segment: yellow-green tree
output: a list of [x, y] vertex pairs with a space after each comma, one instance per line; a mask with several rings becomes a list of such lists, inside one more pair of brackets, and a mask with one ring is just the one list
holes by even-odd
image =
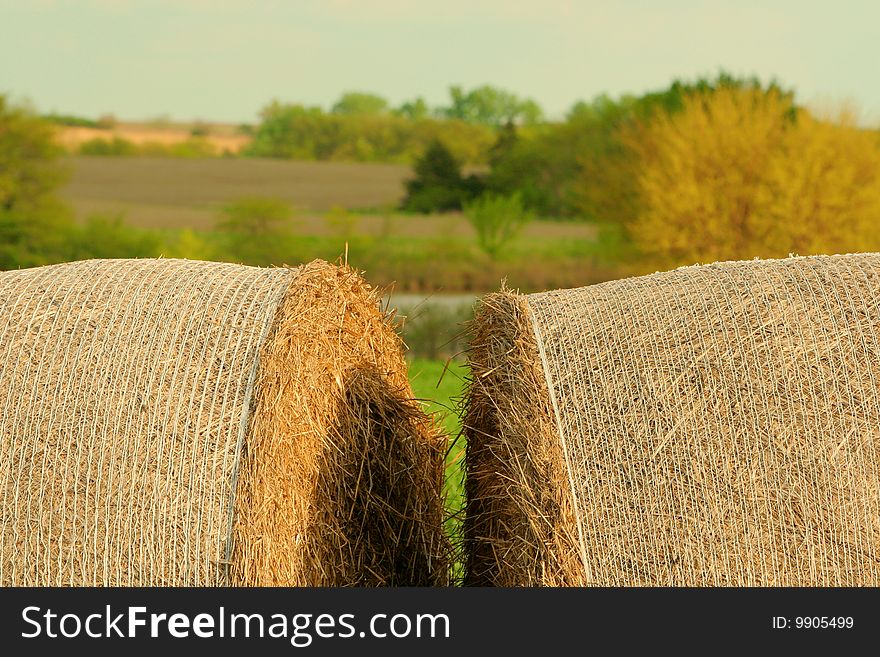
[[767, 226], [783, 226], [785, 230], [767, 230], [764, 239], [768, 248], [775, 253], [797, 252], [802, 254], [871, 251], [880, 249], [880, 133], [858, 127], [853, 113], [843, 112], [833, 119], [820, 120], [803, 114], [799, 119], [797, 129], [787, 132], [780, 154], [770, 161], [757, 200]]
[[645, 122], [629, 128], [622, 138], [637, 157], [635, 172], [639, 197], [639, 211], [627, 224], [632, 238], [645, 254], [665, 265], [719, 260], [861, 250], [880, 247], [880, 143], [875, 132], [860, 129], [844, 115], [833, 120], [818, 120], [804, 110], [794, 111], [790, 98], [772, 90], [730, 88], [689, 94], [677, 114], [657, 113]]
[[55, 191], [63, 180], [65, 173], [58, 161], [60, 150], [53, 138], [53, 127], [28, 108], [12, 104], [5, 95], [0, 95], [0, 269], [35, 266], [63, 260], [68, 256], [68, 240], [75, 227], [70, 211], [56, 198]]

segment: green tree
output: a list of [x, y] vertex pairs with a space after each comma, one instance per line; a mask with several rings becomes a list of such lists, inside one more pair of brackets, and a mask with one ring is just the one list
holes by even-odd
[[623, 135], [635, 125], [643, 123], [658, 114], [674, 114], [681, 111], [686, 94], [698, 92], [710, 94], [722, 89], [737, 88], [760, 89], [764, 93], [775, 92], [790, 98], [790, 93], [784, 92], [774, 82], [763, 88], [758, 80], [738, 78], [723, 73], [715, 78], [687, 82], [677, 81], [665, 89], [638, 97], [627, 95], [614, 100], [603, 94], [590, 102], [580, 101], [574, 105], [563, 122], [514, 127], [513, 123], [507, 125], [499, 132], [494, 145], [488, 152], [490, 171], [486, 181], [487, 188], [496, 194], [507, 195], [519, 190], [525, 206], [544, 216], [571, 216], [621, 225], [639, 212], [640, 194], [635, 174], [638, 158]]
[[497, 259], [499, 252], [516, 237], [525, 225], [533, 219], [534, 215], [524, 207], [521, 194], [517, 192], [509, 196], [486, 194], [474, 201], [464, 205], [464, 214], [476, 232], [480, 248], [493, 260]]
[[464, 202], [478, 195], [481, 190], [478, 179], [474, 176], [467, 178], [462, 176], [460, 164], [442, 142], [435, 140], [426, 150], [424, 154], [414, 165], [415, 177], [406, 182], [407, 193], [402, 205], [403, 209], [422, 213], [437, 212], [461, 209]]
[[362, 92], [346, 92], [341, 97], [332, 107], [331, 112], [335, 114], [350, 115], [365, 115], [382, 114], [388, 112], [388, 103], [386, 99], [374, 94]]
[[740, 78], [721, 71], [715, 78], [701, 78], [691, 82], [677, 80], [666, 89], [646, 94], [640, 97], [624, 96], [617, 101], [601, 95], [588, 105], [578, 103], [573, 110], [568, 123], [574, 134], [569, 143], [579, 143], [582, 150], [576, 158], [578, 169], [569, 186], [570, 206], [575, 213], [595, 219], [624, 225], [642, 212], [641, 193], [636, 178], [640, 159], [633, 147], [637, 141], [632, 134], [656, 118], [675, 115], [683, 110], [687, 99], [696, 94], [709, 100], [715, 93], [739, 90], [754, 93], [756, 97], [779, 97], [788, 107], [786, 118], [793, 121], [796, 112], [791, 91], [782, 89], [775, 81], [763, 86], [758, 78]]
[[421, 120], [429, 117], [430, 113], [430, 109], [425, 101], [422, 97], [418, 97], [410, 101], [405, 102], [394, 110], [394, 114], [411, 120]]
[[512, 121], [508, 121], [498, 132], [497, 137], [495, 142], [489, 150], [488, 157], [489, 165], [494, 168], [510, 157], [511, 153], [516, 147], [519, 141], [519, 136], [516, 127]]
[[580, 125], [568, 122], [559, 124], [547, 124], [507, 133], [502, 131], [489, 155], [490, 171], [487, 180], [487, 187], [496, 194], [505, 195], [520, 192], [525, 206], [544, 216], [570, 216], [576, 214], [573, 204], [573, 189], [578, 181], [578, 174], [581, 166], [579, 160], [584, 154], [591, 153], [590, 131], [584, 131]]
[[64, 179], [65, 172], [58, 162], [60, 150], [53, 140], [53, 127], [47, 122], [40, 119], [29, 109], [11, 104], [6, 96], [0, 95], [0, 269], [41, 265], [68, 259], [68, 239], [75, 228], [71, 213], [55, 196], [55, 191]]
[[80, 116], [65, 114], [51, 113], [42, 116], [45, 120], [56, 125], [76, 127], [98, 128], [99, 126], [97, 121]]
[[324, 132], [325, 116], [320, 107], [308, 107], [296, 104], [285, 104], [275, 100], [261, 110], [261, 121], [254, 134], [254, 140], [247, 150], [247, 154], [264, 157], [300, 159], [318, 159], [318, 138]]
[[254, 132], [254, 139], [244, 154], [253, 156], [310, 160], [367, 161], [413, 163], [434, 140], [441, 139], [457, 158], [468, 163], [480, 163], [493, 139], [492, 129], [488, 126], [456, 120], [439, 120], [428, 118], [408, 118], [399, 114], [326, 114], [319, 108], [285, 104], [275, 101], [263, 109], [261, 122]]
[[449, 89], [451, 104], [442, 111], [447, 117], [495, 126], [500, 126], [510, 122], [533, 124], [541, 120], [542, 112], [540, 107], [533, 99], [521, 99], [511, 92], [488, 85], [483, 85], [466, 92], [461, 86], [453, 86]]
[[593, 220], [621, 224], [638, 212], [639, 193], [633, 170], [637, 158], [621, 138], [621, 133], [641, 117], [647, 117], [658, 111], [669, 112], [678, 110], [680, 103], [679, 90], [674, 85], [668, 92], [651, 94], [639, 98], [624, 96], [615, 101], [603, 94], [589, 104], [576, 105], [570, 113], [566, 131], [571, 142], [578, 145], [579, 153], [573, 153], [566, 168], [568, 181], [567, 204], [572, 212]]

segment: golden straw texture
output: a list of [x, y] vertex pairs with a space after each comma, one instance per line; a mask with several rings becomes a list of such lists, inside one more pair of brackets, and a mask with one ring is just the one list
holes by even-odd
[[[374, 405], [407, 410], [392, 429], [347, 432], [360, 454], [364, 444], [418, 443], [411, 451], [438, 467], [443, 455], [433, 426], [414, 407], [404, 377], [405, 365], [399, 349], [391, 354], [370, 353], [371, 345], [395, 345], [396, 336], [379, 311], [375, 293], [351, 270], [317, 262], [297, 269], [264, 269], [227, 264], [158, 259], [88, 261], [0, 273], [0, 405], [0, 585], [220, 585], [239, 582], [236, 574], [273, 566], [239, 563], [255, 550], [229, 542], [242, 522], [241, 501], [278, 507], [279, 501], [235, 493], [245, 485], [253, 456], [249, 443], [256, 426], [282, 422], [258, 413], [308, 417], [310, 410], [300, 407], [319, 393], [300, 389], [306, 382], [300, 369], [279, 370], [277, 352], [290, 349], [310, 354], [309, 367], [322, 368], [321, 384], [340, 373], [341, 355], [322, 351], [336, 346], [318, 329], [307, 325], [315, 316], [290, 316], [292, 299], [335, 318], [337, 332], [377, 330], [362, 351], [362, 368], [381, 361]], [[394, 545], [412, 546], [394, 530], [420, 536], [422, 548], [436, 550], [416, 565], [367, 579], [355, 564], [338, 578], [300, 578], [296, 583], [320, 585], [371, 582], [420, 583], [427, 577], [420, 568], [431, 559], [442, 570], [446, 546], [435, 538], [441, 532], [439, 487], [433, 479], [413, 476], [403, 482], [390, 502], [378, 492], [360, 509], [371, 514], [370, 502], [383, 502], [382, 515], [409, 514], [410, 493], [422, 501], [430, 493], [407, 488], [410, 484], [436, 487], [436, 532], [421, 526], [435, 521], [428, 511], [412, 522], [399, 521], [381, 537]], [[278, 438], [276, 452], [257, 455], [282, 460], [298, 455], [299, 441], [351, 455], [351, 447], [318, 425], [303, 423]], [[293, 479], [273, 482], [270, 493], [285, 496], [281, 513], [291, 512], [314, 483]], [[324, 280], [359, 281], [341, 293], [314, 295], [315, 273]], [[290, 527], [279, 522], [241, 540], [292, 543], [277, 535]], [[346, 398], [361, 404], [363, 391], [343, 380], [345, 395], [331, 394], [343, 416]], [[347, 308], [382, 319], [349, 329]], [[332, 471], [341, 489], [356, 485], [348, 471]], [[293, 550], [275, 555], [278, 562], [305, 558]], [[361, 538], [349, 533], [340, 540], [358, 543]], [[283, 583], [257, 576], [257, 583]], [[403, 499], [402, 509], [384, 509]], [[283, 329], [296, 324], [299, 330], [284, 334]], [[435, 476], [428, 463], [418, 466]], [[321, 533], [314, 523], [307, 531]]]
[[399, 338], [389, 327], [379, 308], [379, 296], [354, 271], [317, 262], [303, 268], [296, 285], [286, 297], [264, 350], [255, 406], [240, 478], [232, 569], [233, 583], [240, 585], [447, 585], [449, 546], [442, 531], [443, 514], [442, 491], [445, 440], [413, 400]]
[[[534, 577], [541, 568], [525, 568], [496, 549], [511, 541], [499, 532], [469, 535], [471, 554], [491, 554], [496, 563], [479, 569], [498, 573], [489, 583], [581, 583], [599, 585], [880, 585], [880, 387], [880, 254], [721, 263], [694, 267], [572, 290], [555, 291], [518, 298], [530, 321], [501, 329], [534, 346], [527, 360], [501, 343], [494, 349], [495, 366], [512, 371], [539, 356], [543, 376], [526, 392], [505, 381], [476, 396], [478, 375], [490, 361], [476, 349], [470, 415], [479, 415], [486, 399], [502, 400], [512, 416], [487, 433], [476, 422], [465, 428], [476, 455], [515, 446], [517, 461], [528, 464], [542, 459], [522, 437], [540, 432], [543, 442], [555, 441], [566, 478], [556, 499], [572, 498], [575, 522], [564, 530], [576, 538], [578, 559], [560, 559], [552, 545], [537, 557], [554, 568], [553, 576]], [[517, 500], [536, 495], [496, 468]], [[469, 476], [486, 468], [486, 458], [477, 456], [468, 462]], [[478, 336], [486, 323], [504, 321], [488, 312], [474, 330]]]
[[526, 298], [506, 291], [486, 296], [476, 310], [471, 346], [471, 381], [463, 423], [467, 436], [466, 514], [464, 523], [465, 585], [528, 586], [583, 585], [576, 533], [576, 521], [560, 443], [555, 428], [546, 384], [531, 329]]

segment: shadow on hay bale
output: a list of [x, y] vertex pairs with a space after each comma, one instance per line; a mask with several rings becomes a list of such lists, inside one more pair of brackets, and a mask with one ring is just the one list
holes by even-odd
[[330, 498], [321, 506], [327, 510], [324, 518], [313, 517], [309, 535], [328, 539], [321, 547], [328, 555], [318, 563], [331, 561], [330, 553], [345, 554], [339, 561], [348, 571], [339, 579], [364, 584], [415, 584], [426, 586], [439, 582], [433, 574], [447, 565], [435, 555], [442, 554], [441, 535], [423, 529], [436, 527], [443, 519], [436, 504], [438, 491], [442, 488], [443, 470], [436, 467], [436, 457], [419, 433], [432, 431], [422, 414], [411, 405], [402, 402], [399, 391], [388, 391], [385, 377], [374, 370], [354, 370], [343, 384], [345, 394], [331, 435], [338, 435], [347, 447], [344, 456], [331, 448], [325, 449], [322, 473], [330, 479], [325, 481], [322, 494]]
[[712, 264], [590, 286], [523, 296], [507, 292], [487, 296], [476, 312], [471, 355], [472, 376], [464, 421], [467, 440], [466, 584], [479, 585], [877, 586], [880, 582], [880, 253]]
[[[354, 368], [340, 377], [332, 401], [325, 438], [314, 452], [304, 444], [283, 464], [273, 459], [272, 466], [285, 468], [266, 478], [264, 456], [259, 455], [260, 444], [250, 448], [257, 458], [245, 458], [246, 473], [241, 486], [233, 581], [242, 585], [305, 585], [311, 582], [349, 586], [447, 585], [449, 549], [443, 534], [435, 530], [444, 522], [439, 492], [442, 488], [443, 467], [438, 464], [437, 444], [424, 439], [437, 434], [430, 420], [397, 388], [390, 387], [387, 374], [372, 368]], [[285, 505], [253, 504], [253, 498], [279, 499], [283, 491], [267, 489], [288, 477], [304, 483], [304, 489], [292, 492], [298, 513], [284, 514]], [[263, 470], [264, 486], [256, 485], [257, 469]], [[267, 527], [284, 528], [268, 533]], [[267, 542], [268, 534], [279, 540]]]
[[104, 260], [0, 273], [0, 512], [0, 582], [4, 585], [416, 585], [447, 584], [449, 547], [443, 535], [441, 485], [445, 439], [412, 398], [400, 340], [381, 311], [378, 294], [352, 270], [318, 261], [296, 268], [262, 269], [228, 264], [170, 260]]

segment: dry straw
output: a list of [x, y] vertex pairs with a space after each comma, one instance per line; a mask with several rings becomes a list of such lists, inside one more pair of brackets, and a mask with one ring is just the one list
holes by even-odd
[[400, 341], [379, 306], [378, 295], [352, 270], [317, 261], [296, 269], [261, 269], [236, 265], [175, 260], [97, 260], [0, 273], [0, 585], [427, 585], [448, 583], [448, 547], [442, 532], [443, 439], [412, 398]]
[[724, 263], [692, 267], [578, 289], [522, 296], [506, 292], [486, 297], [475, 318], [471, 386], [464, 424], [468, 438], [467, 584], [512, 585], [879, 585], [880, 575], [880, 254]]

